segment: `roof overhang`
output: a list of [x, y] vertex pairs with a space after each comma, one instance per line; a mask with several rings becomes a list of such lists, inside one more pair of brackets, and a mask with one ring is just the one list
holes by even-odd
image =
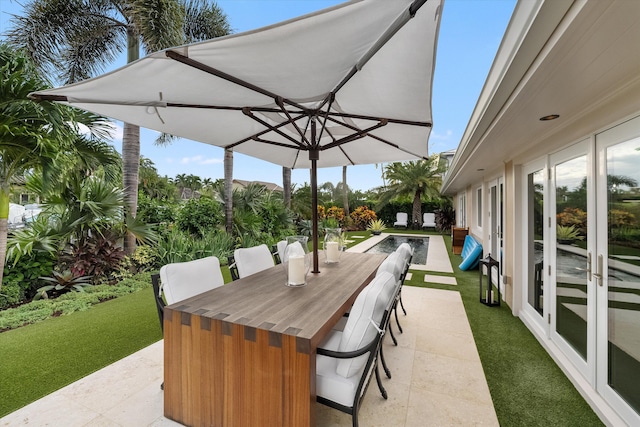
[[[603, 2], [596, 0], [538, 0], [518, 2], [480, 96], [443, 184], [442, 193], [453, 194], [483, 180], [486, 175], [500, 169], [506, 162], [517, 161], [550, 152], [558, 140], [568, 143], [610, 124], [614, 117], [620, 118], [640, 109], [640, 56], [637, 49], [640, 44], [640, 2], [619, 0]], [[558, 120], [541, 121], [540, 117], [558, 113]]]

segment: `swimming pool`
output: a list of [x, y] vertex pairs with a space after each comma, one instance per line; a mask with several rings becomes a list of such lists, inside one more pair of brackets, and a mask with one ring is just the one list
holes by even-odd
[[370, 253], [389, 254], [393, 252], [403, 243], [408, 243], [413, 248], [414, 252], [412, 262], [412, 264], [426, 264], [429, 241], [429, 237], [420, 237], [400, 236], [390, 235], [364, 252]]

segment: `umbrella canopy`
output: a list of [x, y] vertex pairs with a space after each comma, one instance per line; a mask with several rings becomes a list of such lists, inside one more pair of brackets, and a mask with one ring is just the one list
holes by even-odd
[[[317, 186], [315, 168], [417, 159], [428, 155], [428, 138], [431, 126], [431, 93], [437, 39], [443, 0], [354, 0], [319, 12], [253, 31], [160, 51], [107, 74], [75, 84], [31, 94], [34, 99], [59, 101], [96, 113], [162, 132], [226, 148], [290, 168], [311, 168], [311, 187], [314, 195]], [[314, 272], [317, 272], [317, 218], [314, 218]]]

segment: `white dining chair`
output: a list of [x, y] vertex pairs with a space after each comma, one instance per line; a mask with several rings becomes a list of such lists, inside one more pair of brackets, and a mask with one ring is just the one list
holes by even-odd
[[152, 274], [152, 283], [158, 315], [162, 331], [164, 324], [164, 307], [184, 300], [210, 290], [224, 285], [224, 281], [221, 270], [219, 261], [217, 257], [211, 256], [204, 258], [186, 262], [172, 263], [168, 264], [161, 267], [159, 274]]
[[269, 249], [265, 243], [260, 245], [248, 248], [239, 248], [234, 251], [233, 262], [230, 266], [230, 270], [232, 271], [232, 276], [234, 276], [232, 269], [236, 269], [237, 277], [233, 277], [234, 279], [243, 278], [262, 271], [275, 265], [273, 257]]
[[381, 382], [378, 369], [377, 358], [385, 328], [388, 323], [389, 312], [394, 296], [393, 289], [397, 289], [395, 279], [391, 273], [383, 272], [361, 291], [353, 305], [348, 319], [343, 331], [331, 331], [327, 338], [322, 342], [317, 350], [316, 363], [316, 398], [318, 402], [351, 415], [353, 427], [358, 427], [358, 411], [368, 384], [374, 374], [382, 397], [387, 400], [387, 394]]

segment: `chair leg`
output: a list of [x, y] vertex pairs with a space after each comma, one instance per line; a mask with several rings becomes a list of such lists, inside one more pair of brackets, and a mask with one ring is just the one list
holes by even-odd
[[396, 323], [398, 327], [400, 333], [403, 333], [403, 330], [399, 322], [397, 311], [397, 304], [394, 310]]
[[378, 366], [376, 362], [375, 369], [375, 373], [377, 384], [381, 393], [382, 397], [387, 401], [388, 397], [386, 390], [383, 386], [380, 377]]
[[393, 332], [391, 325], [389, 322], [388, 327], [389, 332], [394, 344], [395, 345], [397, 346], [398, 344]]
[[[399, 299], [402, 310], [405, 316], [407, 313], [404, 307], [402, 299], [401, 290], [399, 294]], [[396, 314], [396, 320], [397, 318], [397, 312]]]
[[381, 345], [380, 348], [379, 353], [381, 362], [387, 378], [391, 379], [391, 373], [388, 367], [387, 367], [383, 352], [383, 348]]

